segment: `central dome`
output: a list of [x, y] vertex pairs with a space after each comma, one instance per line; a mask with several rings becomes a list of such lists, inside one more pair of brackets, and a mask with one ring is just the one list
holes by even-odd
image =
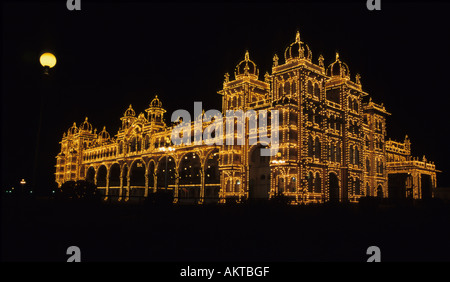
[[257, 78], [259, 74], [259, 71], [256, 65], [253, 61], [249, 59], [249, 53], [250, 52], [246, 51], [244, 59], [237, 65], [235, 71], [235, 75], [236, 79], [243, 76], [251, 76], [255, 78]]

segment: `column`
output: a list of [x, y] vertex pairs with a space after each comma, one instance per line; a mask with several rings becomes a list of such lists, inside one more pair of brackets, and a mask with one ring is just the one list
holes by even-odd
[[149, 190], [148, 183], [148, 171], [146, 168], [145, 177], [145, 184], [144, 197], [148, 197], [148, 188]]
[[200, 171], [201, 182], [200, 193], [200, 198], [198, 202], [200, 204], [202, 204], [204, 202], [205, 188], [205, 175], [204, 168], [203, 165]]
[[127, 187], [125, 193], [125, 201], [128, 201], [129, 200], [130, 190], [130, 174], [128, 171], [127, 175], [128, 173], [127, 178]]
[[123, 171], [121, 168], [120, 176], [119, 193], [118, 200], [119, 202], [122, 198], [123, 190]]
[[174, 192], [174, 198], [173, 203], [178, 203], [178, 197], [179, 181], [179, 177], [178, 168], [176, 168], [175, 171], [175, 184], [173, 194]]
[[106, 184], [105, 197], [104, 199], [105, 201], [108, 200], [109, 192], [109, 185], [110, 187], [109, 180], [109, 176], [107, 173]]

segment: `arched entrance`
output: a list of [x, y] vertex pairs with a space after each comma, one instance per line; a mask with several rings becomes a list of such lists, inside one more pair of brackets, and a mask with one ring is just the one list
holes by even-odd
[[219, 151], [218, 149], [211, 152], [207, 157], [205, 165], [205, 193], [204, 197], [205, 199], [205, 203], [212, 202], [217, 202], [219, 199], [220, 183], [219, 160]]
[[155, 177], [154, 179], [155, 173], [155, 163], [154, 161], [150, 161], [148, 167], [148, 185], [149, 193], [153, 192], [153, 190], [155, 186]]
[[201, 164], [200, 157], [195, 153], [186, 153], [181, 159], [179, 167], [179, 175], [180, 177], [179, 182], [179, 186], [178, 199], [182, 202], [191, 202], [196, 203], [200, 199], [201, 179]]
[[383, 189], [381, 185], [378, 185], [377, 190], [377, 197], [382, 198], [383, 198], [384, 194], [383, 196]]
[[126, 164], [124, 164], [122, 168], [122, 184], [121, 191], [122, 191], [120, 195], [121, 195], [122, 199], [124, 198], [126, 199], [128, 195], [128, 165]]
[[432, 186], [431, 175], [425, 174], [421, 174], [421, 196], [424, 200], [432, 198]]
[[95, 183], [95, 171], [94, 166], [93, 168], [92, 166], [88, 168], [86, 175], [86, 181], [90, 183]]
[[157, 168], [157, 190], [164, 190], [173, 191], [175, 183], [175, 162], [173, 158], [172, 157], [164, 156], [159, 162]]
[[329, 174], [329, 201], [332, 202], [339, 202], [339, 180], [336, 174], [332, 172], [330, 173]]
[[109, 175], [109, 187], [108, 196], [112, 197], [112, 199], [116, 199], [119, 195], [120, 185], [120, 165], [117, 163], [115, 163], [111, 165]]
[[97, 173], [97, 187], [102, 188], [102, 187], [106, 187], [107, 171], [107, 169], [105, 165], [101, 165], [98, 170]]
[[145, 192], [145, 168], [146, 170], [145, 163], [141, 160], [137, 160], [132, 163], [130, 170], [130, 198], [136, 198], [143, 197]]
[[261, 156], [261, 148], [267, 148], [267, 146], [259, 144], [250, 149], [249, 156], [249, 199], [268, 199], [269, 195], [270, 187], [270, 156]]

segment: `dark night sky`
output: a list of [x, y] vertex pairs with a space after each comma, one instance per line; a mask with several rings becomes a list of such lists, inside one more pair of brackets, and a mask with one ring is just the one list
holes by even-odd
[[[4, 3], [2, 8], [2, 169], [2, 190], [16, 184], [23, 178], [30, 179], [32, 175], [41, 97], [44, 97], [42, 127], [37, 167], [40, 187], [53, 182], [55, 159], [62, 135], [74, 122], [81, 123], [86, 115], [99, 132], [105, 124], [112, 136], [118, 131], [121, 116], [131, 102], [137, 113], [145, 110], [156, 93], [168, 111], [167, 120], [174, 110], [182, 108], [193, 111], [193, 101], [202, 101], [205, 109], [221, 109], [221, 96], [215, 93], [221, 88], [224, 72], [233, 72], [235, 66], [243, 57], [246, 49], [259, 67], [261, 76], [271, 69], [273, 55], [277, 53], [282, 62], [284, 49], [294, 40], [296, 30], [300, 29], [302, 40], [312, 48], [314, 62], [323, 53], [326, 65], [334, 61], [335, 52], [339, 51], [341, 59], [349, 65], [352, 79], [356, 73], [361, 73], [363, 88], [377, 102], [382, 102], [392, 114], [388, 119], [388, 138], [402, 140], [407, 133], [412, 141], [413, 155], [422, 157], [423, 153], [443, 171], [438, 177], [438, 186], [450, 186], [450, 173], [448, 141], [449, 133], [448, 89], [445, 85], [449, 78], [450, 49], [448, 12], [450, 7], [449, 3], [388, 3], [382, 0], [382, 11], [370, 12], [365, 8], [365, 0], [342, 3], [269, 3], [159, 3], [93, 2], [82, 0], [82, 11], [67, 11], [65, 1], [39, 3]], [[58, 61], [50, 81], [43, 81], [42, 70], [37, 58], [44, 51], [53, 51]]]

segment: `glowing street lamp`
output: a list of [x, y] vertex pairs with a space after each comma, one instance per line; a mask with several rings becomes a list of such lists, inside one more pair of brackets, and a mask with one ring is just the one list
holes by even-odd
[[26, 182], [23, 178], [20, 182], [21, 186], [22, 190], [21, 188], [22, 192], [23, 193], [24, 193], [24, 189]]
[[43, 53], [40, 57], [40, 62], [41, 64], [44, 68], [44, 74], [48, 75], [49, 73], [49, 69], [54, 67], [56, 64], [56, 57], [51, 53], [45, 52], [47, 53]]

